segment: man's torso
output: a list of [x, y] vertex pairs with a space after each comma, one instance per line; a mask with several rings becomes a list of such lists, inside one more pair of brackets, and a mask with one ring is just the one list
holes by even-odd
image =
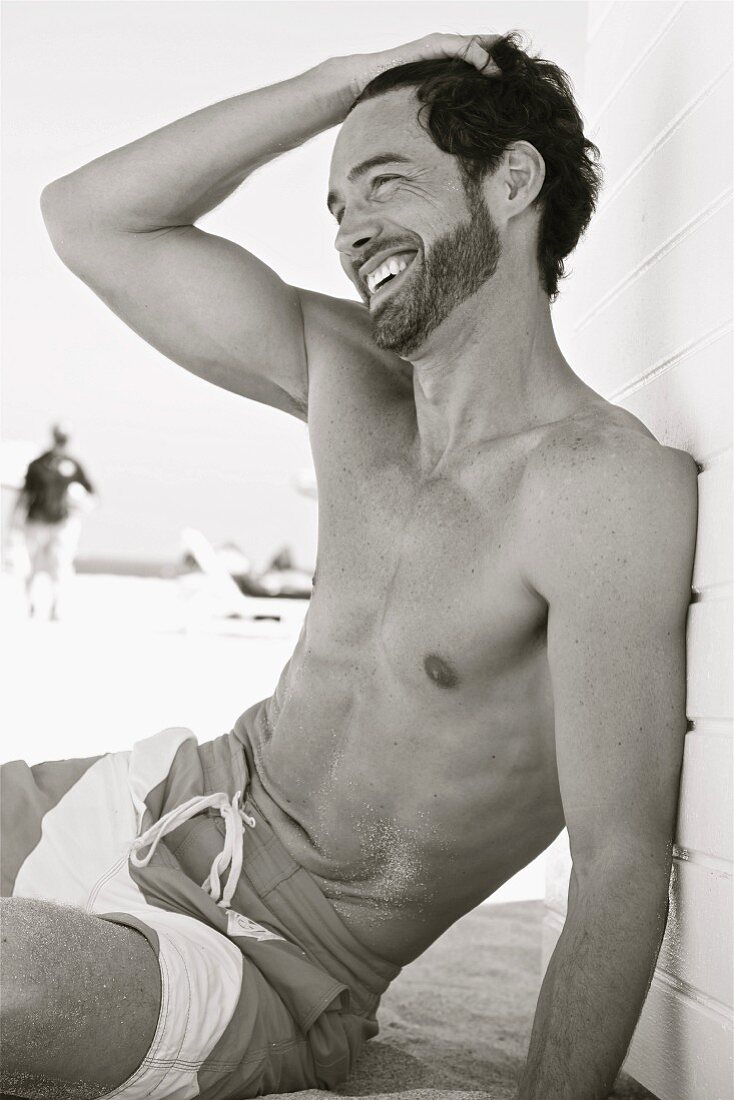
[[[402, 964], [422, 951], [455, 919], [481, 901], [547, 846], [564, 825], [554, 751], [553, 702], [546, 649], [547, 605], [524, 582], [519, 566], [528, 498], [522, 484], [529, 460], [550, 431], [563, 434], [565, 426], [549, 425], [467, 450], [455, 449], [427, 475], [416, 461], [415, 407], [409, 381], [364, 359], [357, 337], [338, 363], [319, 362], [319, 348], [311, 346], [309, 425], [319, 487], [319, 554], [314, 593], [301, 638], [272, 698], [261, 707], [248, 732], [257, 769], [257, 787], [278, 834], [305, 868], [314, 874], [351, 930], [373, 951]], [[603, 430], [606, 423], [645, 433], [633, 418], [596, 397], [573, 418], [574, 434]]]
[[67, 520], [70, 514], [69, 486], [77, 482], [87, 487], [88, 483], [85, 474], [76, 460], [64, 452], [48, 451], [31, 463], [26, 476], [25, 492], [27, 503], [27, 518], [31, 523], [60, 524]]

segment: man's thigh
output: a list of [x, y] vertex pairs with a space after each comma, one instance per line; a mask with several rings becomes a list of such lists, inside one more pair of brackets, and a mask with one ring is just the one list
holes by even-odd
[[2, 1010], [0, 1089], [14, 1096], [90, 1100], [114, 1089], [134, 1073], [150, 1049], [157, 1027], [161, 1000], [160, 968], [155, 953], [145, 937], [131, 927], [115, 924], [77, 909], [37, 899], [2, 898]]
[[49, 542], [47, 553], [49, 573], [53, 581], [62, 581], [72, 575], [74, 570], [74, 561], [81, 531], [81, 524], [79, 519], [73, 516], [57, 525]]
[[30, 564], [31, 574], [48, 571], [49, 545], [52, 537], [52, 533], [48, 525], [29, 521], [25, 527], [25, 542]]

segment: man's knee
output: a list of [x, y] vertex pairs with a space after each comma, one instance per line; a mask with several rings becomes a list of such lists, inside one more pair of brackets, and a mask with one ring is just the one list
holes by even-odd
[[82, 911], [34, 899], [2, 899], [2, 992], [0, 1026], [0, 1090], [16, 1096], [36, 1098], [63, 1097], [91, 1100], [118, 1086], [136, 1070], [149, 1048], [156, 1028], [160, 1003], [160, 977], [157, 959], [144, 937], [131, 928], [115, 925]]

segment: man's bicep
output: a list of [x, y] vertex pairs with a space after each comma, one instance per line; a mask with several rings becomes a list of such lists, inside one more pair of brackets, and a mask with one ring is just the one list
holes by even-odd
[[217, 386], [306, 418], [308, 375], [302, 315], [298, 293], [260, 260], [236, 244], [187, 225], [149, 233], [105, 233], [104, 239], [83, 238], [58, 251], [65, 261], [127, 325], [174, 362]]
[[[602, 471], [569, 479], [564, 487], [569, 509], [546, 546], [546, 559], [539, 567], [548, 603], [548, 653], [554, 700], [559, 783], [575, 862], [616, 855], [658, 858], [672, 836], [685, 728], [685, 630], [695, 534], [695, 472], [686, 456], [677, 456], [656, 446], [630, 444], [630, 454], [597, 455]], [[555, 540], [560, 544], [547, 556]]]
[[595, 608], [582, 599], [549, 608], [548, 647], [554, 701], [557, 765], [565, 817], [575, 863], [619, 856], [657, 859], [672, 837], [685, 725], [685, 624], [647, 601], [641, 593], [638, 608], [600, 599]]

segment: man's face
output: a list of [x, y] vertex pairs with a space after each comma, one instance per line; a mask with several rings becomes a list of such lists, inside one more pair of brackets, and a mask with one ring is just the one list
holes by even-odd
[[344, 269], [370, 310], [375, 341], [380, 346], [408, 358], [445, 319], [493, 275], [501, 253], [500, 239], [479, 185], [465, 188], [457, 159], [439, 150], [417, 121], [418, 103], [412, 89], [400, 89], [359, 105], [341, 127], [332, 162], [329, 205], [340, 224], [336, 242]]

